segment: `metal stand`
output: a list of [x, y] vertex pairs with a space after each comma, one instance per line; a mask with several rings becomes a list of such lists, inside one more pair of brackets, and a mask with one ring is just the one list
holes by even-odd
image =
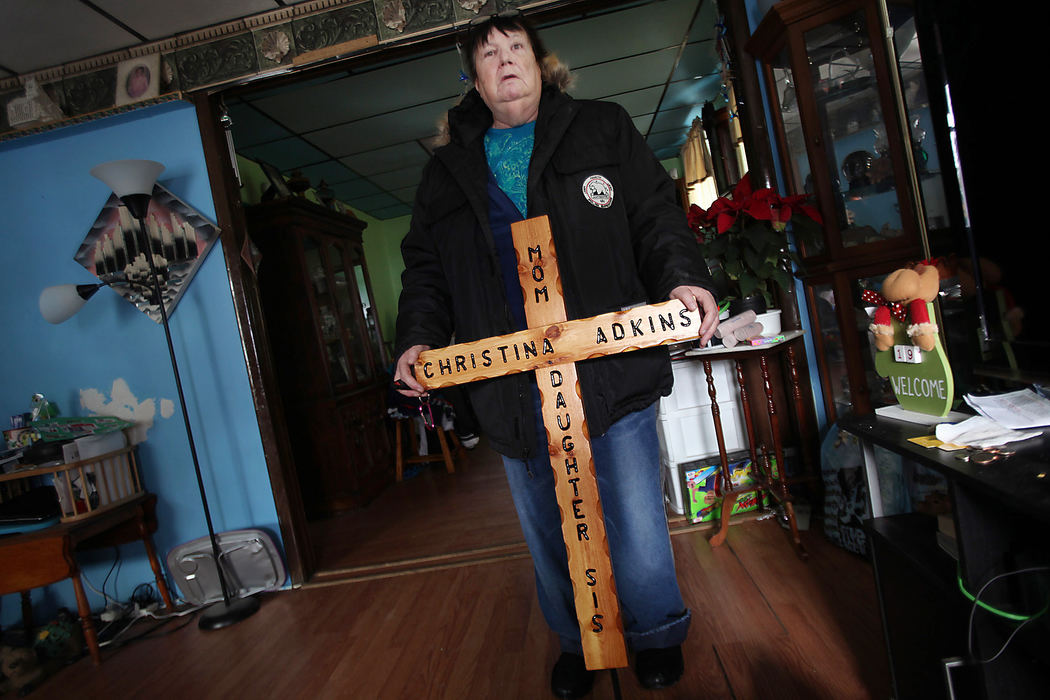
[[221, 555], [213, 525], [186, 404], [158, 273], [153, 258], [152, 246], [147, 233], [145, 218], [148, 211], [149, 195], [130, 195], [122, 198], [139, 225], [140, 250], [144, 251], [150, 272], [153, 289], [153, 297], [159, 308], [176, 385], [177, 392], [198, 486], [218, 577], [223, 596], [223, 602], [214, 604], [201, 615], [198, 626], [203, 630], [219, 629], [236, 623], [254, 614], [261, 607], [258, 599], [249, 597], [232, 601], [221, 563]]

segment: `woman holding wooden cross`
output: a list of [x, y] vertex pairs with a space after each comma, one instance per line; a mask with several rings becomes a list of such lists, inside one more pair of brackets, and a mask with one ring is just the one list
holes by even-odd
[[[461, 48], [474, 87], [449, 114], [450, 143], [435, 151], [418, 190], [411, 226], [401, 248], [405, 263], [397, 324], [397, 380], [408, 397], [426, 393], [411, 370], [423, 350], [505, 334], [527, 328], [510, 228], [515, 221], [542, 215], [549, 216], [569, 319], [582, 318], [673, 298], [702, 315], [701, 341], [706, 344], [715, 330], [718, 315], [708, 271], [675, 197], [674, 185], [622, 108], [615, 104], [572, 99], [561, 90], [569, 72], [549, 58], [537, 34], [519, 13], [480, 18], [469, 26]], [[691, 619], [677, 584], [664, 507], [656, 425], [656, 401], [671, 391], [673, 378], [666, 348], [660, 347], [577, 362], [626, 640], [635, 653], [635, 670], [643, 687], [658, 688], [676, 683], [683, 671], [682, 645]], [[551, 689], [558, 698], [579, 698], [590, 692], [594, 674], [585, 667], [553, 480], [534, 376], [528, 372], [463, 384], [490, 445], [502, 455], [515, 504], [534, 564], [540, 603], [549, 625], [560, 638], [562, 653], [551, 674]]]

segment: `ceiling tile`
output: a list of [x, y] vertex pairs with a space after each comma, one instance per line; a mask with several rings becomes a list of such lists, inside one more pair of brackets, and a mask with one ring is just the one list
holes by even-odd
[[374, 175], [369, 178], [381, 187], [387, 190], [395, 190], [413, 185], [421, 180], [424, 164], [389, 172]]
[[414, 186], [392, 190], [391, 194], [403, 202], [410, 204], [414, 203], [416, 192], [418, 188], [415, 184]]
[[671, 78], [673, 81], [683, 80], [712, 75], [719, 75], [722, 62], [716, 52], [715, 42], [709, 40], [688, 44], [685, 48]]
[[176, 2], [165, 2], [134, 0], [92, 0], [98, 7], [135, 31], [153, 40], [273, 10], [279, 9], [281, 4], [272, 0], [180, 0]]
[[[716, 39], [724, 27], [720, 27], [719, 12], [716, 3], [709, 0], [703, 0], [690, 29], [688, 42]], [[759, 16], [764, 15], [767, 10], [763, 9], [759, 12]]]
[[78, 0], [3, 0], [2, 15], [3, 39], [0, 43], [0, 64], [19, 75], [140, 44], [139, 38], [116, 25]]
[[237, 136], [236, 143], [237, 147], [246, 147], [287, 138], [293, 135], [290, 131], [249, 105], [242, 103], [228, 103], [228, 111], [234, 127], [234, 132]]
[[657, 111], [664, 88], [663, 84], [616, 95], [609, 96], [605, 99], [620, 104], [631, 116], [650, 115]]
[[674, 131], [668, 131], [650, 135], [647, 142], [658, 159], [662, 160], [673, 157], [678, 157], [681, 145], [685, 142], [685, 133]]
[[684, 134], [688, 130], [692, 123], [694, 115], [699, 116], [702, 109], [702, 105], [690, 105], [668, 110], [663, 110], [654, 118], [651, 130], [654, 133], [671, 130], [676, 130], [680, 131]]
[[341, 161], [365, 176], [397, 170], [409, 165], [419, 165], [418, 171], [429, 159], [429, 154], [416, 140], [407, 142], [343, 157]]
[[290, 138], [246, 148], [240, 152], [251, 159], [269, 163], [273, 165], [283, 172], [328, 160], [328, 156], [300, 138]]
[[576, 81], [571, 93], [576, 97], [590, 99], [600, 99], [611, 95], [663, 84], [671, 74], [678, 48], [662, 49], [653, 52], [604, 63], [573, 71]]
[[302, 168], [302, 174], [308, 178], [312, 184], [317, 184], [323, 180], [329, 185], [335, 185], [360, 178], [360, 174], [355, 172], [337, 160], [329, 160], [324, 162]]
[[436, 133], [439, 118], [456, 103], [454, 98], [438, 102], [415, 106], [400, 111], [368, 118], [352, 123], [308, 133], [305, 137], [313, 144], [336, 157], [342, 157], [411, 140], [428, 138]]
[[404, 204], [388, 193], [381, 192], [370, 196], [352, 198], [346, 201], [350, 205], [367, 211]]
[[696, 105], [701, 105], [706, 101], [712, 100], [719, 94], [722, 83], [721, 76], [716, 74], [707, 76], [696, 80], [690, 79], [669, 83], [661, 106], [664, 110]]
[[332, 185], [337, 198], [348, 202], [355, 199], [380, 193], [381, 191], [375, 184], [363, 178]]
[[[636, 54], [651, 52], [654, 48], [679, 47], [684, 37], [698, 0], [663, 0], [632, 8], [609, 11], [582, 22], [569, 22], [541, 29], [541, 36], [548, 50], [555, 53], [574, 70]], [[657, 78], [663, 81], [666, 75]]]
[[421, 59], [412, 60], [403, 64], [292, 88], [254, 100], [257, 107], [278, 121], [301, 133], [347, 123], [434, 101], [444, 104], [462, 93], [462, 87], [458, 80], [459, 63], [455, 50]]

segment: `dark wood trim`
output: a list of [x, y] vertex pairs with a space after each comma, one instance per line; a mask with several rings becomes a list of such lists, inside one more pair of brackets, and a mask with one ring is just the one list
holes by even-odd
[[[814, 347], [818, 370], [818, 375], [821, 379], [820, 384], [821, 394], [825, 409], [827, 423], [831, 424], [835, 422], [837, 414], [834, 401], [834, 395], [828, 379], [831, 375], [828, 361], [829, 353], [824, 341], [824, 335], [819, 330], [810, 334]], [[804, 288], [812, 326], [819, 329], [816, 324], [818, 303], [815, 293], [815, 284], [806, 284]]]
[[755, 65], [755, 58], [743, 50], [750, 36], [749, 27], [744, 0], [719, 0], [719, 7], [724, 11], [730, 54], [736, 57], [732, 80], [737, 101], [736, 110], [741, 123], [752, 186], [776, 188], [776, 180], [773, 166], [774, 162], [759, 80]]
[[315, 570], [315, 562], [288, 436], [254, 271], [242, 255], [247, 239], [245, 219], [233, 166], [230, 160], [225, 132], [221, 126], [220, 95], [199, 93], [193, 97], [197, 113], [206, 163], [232, 296], [253, 399], [283, 542], [290, 579], [293, 586], [301, 585]]

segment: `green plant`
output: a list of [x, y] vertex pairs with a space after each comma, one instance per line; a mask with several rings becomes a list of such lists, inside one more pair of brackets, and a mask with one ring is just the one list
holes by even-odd
[[690, 207], [688, 218], [706, 259], [720, 263], [711, 267], [716, 282], [737, 298], [745, 298], [757, 293], [762, 294], [768, 306], [773, 304], [772, 282], [785, 291], [792, 287], [792, 266], [800, 263], [798, 256], [789, 246], [788, 225], [798, 241], [812, 245], [822, 233], [822, 219], [817, 209], [806, 203], [808, 195], [782, 197], [770, 188], [752, 190], [749, 175], [745, 174], [729, 196], [720, 197], [706, 210], [694, 204]]

